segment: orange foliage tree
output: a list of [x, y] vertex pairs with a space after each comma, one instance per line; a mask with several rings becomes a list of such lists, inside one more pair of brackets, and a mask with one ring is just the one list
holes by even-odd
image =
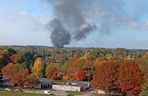
[[72, 78], [71, 74], [68, 74], [66, 71], [63, 75], [62, 79], [65, 80], [71, 80]]
[[107, 63], [109, 60], [105, 58], [97, 58], [94, 62], [94, 67], [97, 68], [97, 66], [101, 65], [99, 64]]
[[10, 77], [15, 75], [16, 74], [21, 70], [22, 70], [22, 66], [21, 68], [20, 64], [17, 63], [17, 64], [10, 63], [6, 65], [2, 70], [2, 74], [6, 76], [10, 76]]
[[58, 74], [57, 70], [56, 72], [53, 72], [50, 77], [54, 80], [57, 79], [58, 75]]
[[76, 80], [77, 80], [81, 81], [86, 79], [86, 75], [85, 71], [81, 69], [77, 69], [74, 73], [73, 75], [73, 79]]
[[144, 76], [138, 65], [138, 64], [133, 61], [127, 61], [123, 62], [123, 63], [120, 68], [119, 75], [119, 81], [118, 79], [119, 87], [120, 87], [122, 92], [126, 93], [126, 96], [139, 96], [137, 95], [141, 92], [143, 83], [144, 81]]
[[68, 67], [69, 69], [68, 70], [73, 73], [76, 69], [77, 71], [78, 66], [77, 65], [79, 64], [80, 58], [81, 56], [79, 52], [75, 52], [73, 57], [68, 63], [69, 66]]
[[24, 83], [28, 81], [29, 71], [28, 69], [24, 69], [18, 73], [12, 77], [11, 76], [10, 82], [13, 84], [17, 84], [15, 85], [20, 86], [24, 87]]
[[49, 78], [56, 79], [57, 78], [58, 70], [59, 69], [55, 66], [48, 66], [46, 69], [46, 77], [51, 77]]
[[91, 83], [92, 83], [92, 87], [97, 89], [108, 90], [115, 90], [117, 87], [118, 71], [119, 64], [117, 62], [111, 61], [107, 61], [109, 62], [105, 62], [97, 66], [93, 75], [93, 79]]

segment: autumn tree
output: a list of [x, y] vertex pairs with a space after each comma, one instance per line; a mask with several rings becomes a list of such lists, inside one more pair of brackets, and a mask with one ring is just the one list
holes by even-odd
[[144, 81], [144, 76], [141, 70], [136, 62], [132, 61], [127, 61], [123, 62], [123, 63], [120, 68], [119, 75], [119, 81], [118, 79], [119, 86], [122, 92], [126, 94], [126, 96], [139, 96], [137, 95], [141, 92], [143, 83]]
[[58, 68], [55, 66], [48, 66], [46, 69], [46, 77], [49, 77], [53, 79], [56, 79], [58, 72]]
[[112, 60], [116, 60], [117, 61], [122, 62], [126, 59], [127, 59], [128, 54], [128, 50], [123, 48], [118, 48], [112, 51], [112, 55], [110, 59]]
[[24, 69], [22, 70], [18, 73], [12, 77], [11, 76], [10, 82], [15, 85], [19, 86], [24, 87], [25, 82], [29, 81], [28, 80], [29, 74], [29, 70], [28, 69]]
[[56, 71], [52, 73], [50, 77], [54, 80], [56, 80], [58, 77], [58, 72]]
[[92, 51], [86, 51], [80, 61], [79, 65], [83, 65], [82, 68], [84, 70], [85, 70], [87, 76], [86, 77], [89, 82], [92, 78], [92, 75], [94, 71], [94, 63], [93, 58], [94, 60], [93, 56]]
[[91, 83], [92, 83], [92, 87], [97, 89], [101, 89], [106, 91], [109, 90], [116, 90], [117, 86], [117, 82], [116, 82], [118, 78], [118, 70], [119, 64], [117, 62], [113, 61], [107, 61], [109, 62], [104, 62], [98, 66], [97, 66], [93, 75], [93, 79]]
[[141, 91], [140, 96], [147, 96], [148, 94], [148, 81], [146, 82], [144, 83], [146, 84], [144, 84], [142, 92]]
[[14, 54], [16, 54], [16, 51], [10, 48], [6, 48], [0, 51], [0, 68], [1, 68], [7, 64], [10, 63], [10, 58], [8, 58]]
[[97, 66], [99, 66], [101, 64], [107, 63], [109, 60], [105, 58], [98, 58], [93, 62], [95, 63], [93, 63], [95, 68], [97, 68]]
[[73, 79], [76, 80], [77, 80], [81, 81], [86, 79], [86, 75], [85, 71], [81, 69], [77, 69], [74, 73], [73, 75]]
[[33, 75], [37, 77], [37, 78], [42, 77], [43, 77], [43, 74], [42, 74], [44, 67], [44, 63], [42, 59], [43, 58], [38, 57], [35, 62], [32, 68], [32, 71]]
[[51, 63], [56, 63], [56, 59], [52, 57], [51, 59], [50, 57], [48, 61]]
[[16, 58], [17, 54], [14, 54], [9, 57], [11, 62], [16, 63]]
[[62, 79], [65, 80], [71, 80], [72, 78], [71, 74], [68, 74], [66, 71], [63, 75]]
[[64, 65], [60, 66], [59, 71], [63, 73], [64, 73], [68, 70], [68, 66], [70, 66], [66, 63], [67, 64], [62, 64]]
[[88, 51], [87, 53], [86, 51], [82, 58], [83, 60], [84, 58], [85, 62], [83, 66], [83, 69], [89, 69], [93, 68], [93, 60], [91, 54], [92, 53]]
[[20, 64], [16, 63], [17, 64], [10, 63], [8, 64], [4, 67], [3, 66], [2, 73], [3, 75], [12, 77], [13, 76], [17, 74], [17, 73], [21, 71], [19, 70], [22, 70], [22, 66], [21, 68]]
[[145, 52], [143, 56], [138, 59], [138, 62], [140, 67], [144, 73], [146, 81], [147, 79], [148, 81], [148, 52]]
[[73, 57], [68, 63], [69, 66], [68, 67], [69, 69], [68, 70], [72, 72], [74, 72], [78, 67], [78, 66], [80, 59], [81, 56], [79, 52], [75, 52]]
[[15, 86], [15, 84], [19, 86], [23, 86], [25, 84], [23, 83], [27, 81], [27, 76], [29, 76], [29, 70], [27, 69], [23, 69], [23, 68], [20, 64], [16, 63], [17, 64], [10, 63], [6, 65], [2, 70], [2, 74], [5, 76], [9, 76], [10, 78], [10, 83], [14, 84]]
[[32, 88], [36, 85], [39, 84], [39, 78], [38, 78], [32, 74], [28, 74], [30, 75], [27, 75], [27, 79], [24, 83], [24, 87], [25, 86], [28, 88]]
[[7, 63], [8, 65], [9, 57], [9, 53], [8, 49], [4, 49], [0, 51], [0, 71]]

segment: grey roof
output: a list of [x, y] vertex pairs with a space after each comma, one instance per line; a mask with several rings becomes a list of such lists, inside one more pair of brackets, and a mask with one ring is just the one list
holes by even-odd
[[[90, 82], [84, 81], [77, 81], [73, 80], [75, 81], [71, 80], [69, 80], [65, 82], [67, 83], [65, 84], [71, 83], [72, 85], [70, 86], [76, 86], [81, 87], [88, 86], [89, 83], [90, 85]], [[74, 83], [76, 84], [73, 84]]]
[[7, 76], [2, 76], [4, 77], [0, 80], [9, 80], [11, 78]]
[[88, 81], [79, 81], [73, 80], [69, 80], [65, 82], [68, 83], [76, 83], [81, 84], [79, 83], [84, 84], [90, 84], [90, 82]]
[[39, 80], [42, 84], [42, 82], [45, 83], [53, 83], [53, 81], [49, 79], [45, 78], [42, 78]]

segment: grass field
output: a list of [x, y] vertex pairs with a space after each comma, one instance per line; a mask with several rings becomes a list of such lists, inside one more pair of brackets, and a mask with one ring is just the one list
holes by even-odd
[[74, 91], [65, 91], [65, 93], [75, 95], [80, 95], [81, 93], [82, 92]]
[[12, 92], [4, 91], [0, 91], [0, 96], [48, 96], [46, 95], [34, 94], [27, 93], [19, 92]]

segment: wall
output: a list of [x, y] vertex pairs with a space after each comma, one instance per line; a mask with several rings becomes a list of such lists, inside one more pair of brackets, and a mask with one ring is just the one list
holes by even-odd
[[60, 90], [69, 91], [79, 91], [80, 92], [81, 91], [81, 87], [74, 86], [66, 85], [52, 85], [52, 88], [56, 90]]

